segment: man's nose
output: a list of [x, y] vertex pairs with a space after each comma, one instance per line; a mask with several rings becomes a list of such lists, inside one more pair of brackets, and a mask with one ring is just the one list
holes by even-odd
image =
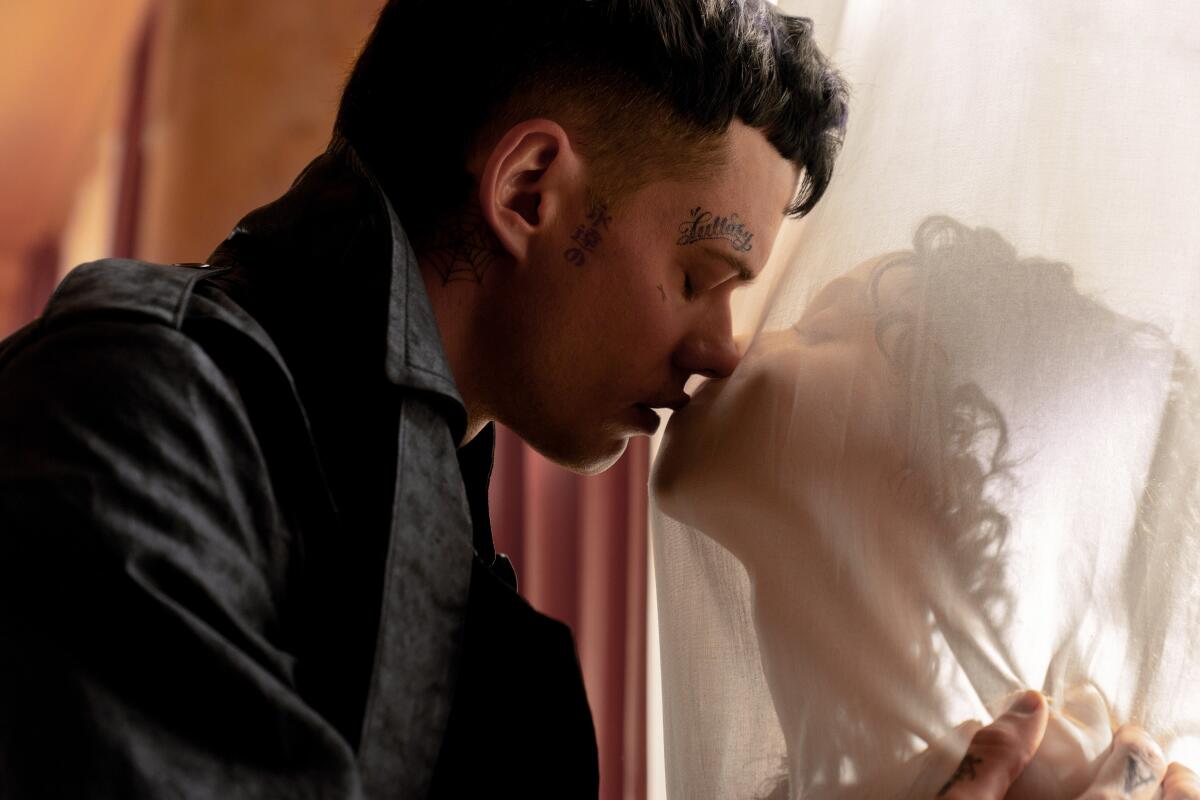
[[690, 337], [681, 345], [676, 354], [676, 366], [688, 374], [699, 374], [711, 379], [719, 379], [727, 377], [734, 371], [740, 360], [741, 354], [727, 322], [720, 331]]

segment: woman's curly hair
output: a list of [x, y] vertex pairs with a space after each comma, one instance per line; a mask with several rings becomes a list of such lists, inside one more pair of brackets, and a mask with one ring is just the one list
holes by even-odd
[[[904, 448], [905, 464], [899, 483], [913, 482], [937, 526], [934, 538], [949, 564], [970, 564], [973, 568], [938, 575], [958, 582], [956, 595], [981, 612], [983, 622], [994, 630], [1003, 629], [1011, 613], [1011, 598], [1005, 582], [1005, 548], [1012, 527], [1003, 507], [1016, 480], [1014, 468], [1036, 453], [1012, 453], [1009, 425], [1002, 408], [982, 388], [978, 376], [990, 369], [1009, 374], [1015, 366], [1026, 366], [1033, 377], [1053, 368], [1053, 381], [1072, 385], [1093, 380], [1114, 364], [1139, 363], [1148, 357], [1175, 361], [1168, 418], [1200, 431], [1200, 402], [1195, 373], [1159, 327], [1120, 315], [1080, 291], [1068, 264], [1039, 258], [1020, 258], [1013, 245], [989, 227], [973, 228], [947, 216], [929, 216], [917, 227], [911, 250], [883, 259], [873, 270], [866, 290], [876, 318], [874, 336], [898, 391], [891, 424]], [[1182, 515], [1183, 523], [1200, 528], [1200, 453], [1193, 448], [1182, 459], [1177, 435], [1168, 453], [1155, 455], [1138, 525], [1156, 514], [1163, 495], [1190, 502], [1194, 513]], [[855, 767], [855, 752], [891, 747], [899, 753], [907, 745], [883, 731], [865, 730], [848, 719], [844, 731], [825, 731], [824, 757], [803, 765], [807, 791], [835, 780], [847, 761]], [[933, 628], [954, 624], [947, 609], [929, 608], [930, 640], [916, 643], [916, 660], [928, 666], [928, 680], [937, 681], [938, 660], [933, 657]], [[760, 795], [768, 800], [793, 796], [784, 776]], [[899, 291], [880, 291], [886, 275], [904, 273]], [[1132, 569], [1126, 580], [1148, 586], [1147, 576]], [[1150, 551], [1154, 537], [1138, 536], [1134, 546]], [[915, 543], [914, 557], [921, 557], [923, 543]]]

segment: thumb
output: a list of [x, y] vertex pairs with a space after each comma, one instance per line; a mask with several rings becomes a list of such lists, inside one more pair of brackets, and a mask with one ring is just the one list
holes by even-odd
[[1044, 698], [1037, 691], [1028, 691], [1021, 694], [1007, 711], [989, 725], [980, 729], [972, 738], [965, 755], [955, 772], [937, 793], [937, 797], [947, 800], [1000, 800], [1034, 755], [1045, 732], [1048, 720], [1048, 711]]

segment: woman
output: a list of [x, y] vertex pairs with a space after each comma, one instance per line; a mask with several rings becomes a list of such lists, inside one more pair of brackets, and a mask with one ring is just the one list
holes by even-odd
[[[730, 751], [724, 728], [755, 729], [753, 752], [781, 752], [785, 765], [722, 763], [704, 781], [728, 784], [728, 773], [787, 774], [783, 794], [806, 797], [930, 797], [962, 754], [972, 727], [954, 724], [995, 714], [1016, 690], [1040, 687], [1057, 706], [1044, 746], [1009, 797], [1073, 798], [1087, 787], [1118, 723], [1136, 722], [1184, 746], [1199, 732], [1200, 708], [1176, 690], [1200, 677], [1200, 656], [1186, 645], [1169, 652], [1162, 648], [1200, 609], [1187, 577], [1200, 562], [1195, 513], [1178, 507], [1163, 515], [1162, 501], [1196, 503], [1196, 449], [1154, 450], [1165, 395], [1171, 424], [1197, 429], [1194, 373], [1158, 329], [1120, 316], [1078, 292], [1066, 265], [1018, 257], [996, 232], [934, 216], [920, 225], [910, 251], [870, 259], [823, 287], [792, 327], [760, 334], [732, 378], [706, 385], [670, 423], [652, 483], [665, 522], [656, 557], [668, 580], [662, 591], [665, 683], [702, 688], [708, 705], [733, 711], [691, 711], [675, 696], [676, 715], [696, 724], [672, 725], [668, 693], [668, 737], [696, 758]], [[701, 650], [671, 632], [678, 619], [703, 632], [672, 595], [689, 552], [719, 593], [745, 598], [745, 620], [732, 610]], [[1074, 508], [1069, 526], [1059, 514], [1067, 486], [1105, 523], [1102, 535]], [[729, 570], [695, 534], [712, 539], [744, 568], [744, 577]], [[1200, 442], [1177, 429], [1167, 442]], [[737, 707], [756, 708], [756, 722], [738, 716]], [[753, 797], [770, 793], [770, 781], [758, 781]], [[778, 724], [765, 717], [764, 688]], [[1173, 549], [1172, 565], [1155, 554]]]

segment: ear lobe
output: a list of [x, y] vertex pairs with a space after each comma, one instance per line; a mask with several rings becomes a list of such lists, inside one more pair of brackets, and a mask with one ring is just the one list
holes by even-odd
[[570, 143], [565, 131], [557, 124], [549, 120], [528, 120], [511, 128], [493, 148], [480, 177], [479, 198], [482, 214], [505, 249], [520, 262], [527, 257], [531, 239], [545, 228], [560, 206], [560, 185], [567, 163], [573, 160]]

